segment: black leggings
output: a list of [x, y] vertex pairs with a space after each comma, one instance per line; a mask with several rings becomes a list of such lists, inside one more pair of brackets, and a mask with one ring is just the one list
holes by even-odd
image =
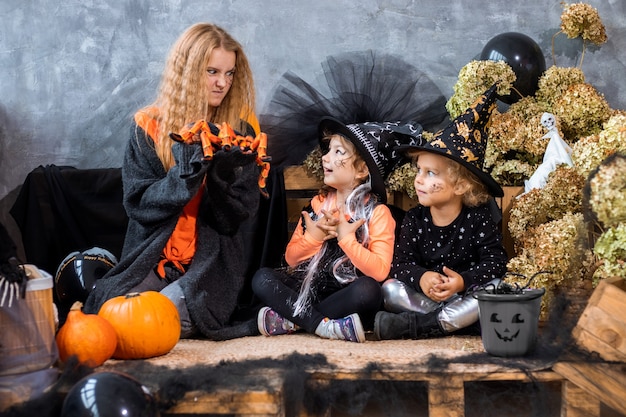
[[333, 319], [342, 318], [354, 313], [358, 313], [366, 329], [372, 328], [375, 314], [381, 307], [382, 295], [380, 283], [367, 276], [361, 276], [351, 283], [322, 298], [312, 305], [308, 312], [297, 317], [293, 315], [294, 310], [293, 305], [299, 294], [298, 283], [290, 276], [271, 268], [263, 268], [256, 272], [252, 280], [252, 288], [257, 297], [265, 304], [285, 318], [290, 320], [309, 333], [314, 333], [320, 322], [326, 317]]

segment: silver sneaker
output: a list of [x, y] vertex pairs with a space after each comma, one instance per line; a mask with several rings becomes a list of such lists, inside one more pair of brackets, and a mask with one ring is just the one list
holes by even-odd
[[355, 313], [340, 319], [331, 319], [325, 318], [320, 324], [316, 330], [316, 334], [321, 337], [329, 339], [343, 340], [360, 343], [365, 342], [365, 333], [358, 314]]

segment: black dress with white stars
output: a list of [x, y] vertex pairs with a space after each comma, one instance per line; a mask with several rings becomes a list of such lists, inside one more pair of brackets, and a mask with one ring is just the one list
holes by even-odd
[[498, 226], [494, 221], [488, 205], [471, 208], [464, 206], [459, 216], [449, 225], [441, 227], [434, 225], [429, 208], [418, 205], [407, 212], [402, 224], [399, 237], [397, 238], [391, 272], [391, 277], [402, 281], [417, 291], [422, 292], [419, 283], [420, 278], [427, 270], [442, 273], [444, 265], [462, 275], [466, 289], [486, 283], [496, 278], [502, 278], [506, 272], [508, 258], [502, 243], [502, 235]]

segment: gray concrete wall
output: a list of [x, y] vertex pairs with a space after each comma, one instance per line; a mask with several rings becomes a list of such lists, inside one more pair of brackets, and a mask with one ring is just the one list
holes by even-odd
[[[446, 97], [450, 96], [459, 71], [470, 60], [477, 59], [486, 42], [499, 33], [513, 31], [526, 33], [542, 47], [548, 67], [552, 64], [551, 41], [560, 24], [561, 0], [313, 0], [159, 0], [3, 0], [0, 4], [0, 141], [0, 222], [13, 226], [8, 211], [25, 176], [37, 166], [51, 164], [88, 168], [120, 166], [131, 116], [135, 110], [153, 99], [165, 57], [172, 43], [185, 28], [198, 21], [215, 22], [230, 31], [244, 46], [252, 64], [258, 89], [258, 110], [261, 114], [281, 74], [289, 70], [312, 82], [322, 73], [320, 63], [328, 56], [343, 52], [371, 49], [404, 55], [407, 60], [429, 75]], [[607, 29], [608, 42], [599, 48], [588, 49], [582, 67], [589, 81], [603, 93], [612, 107], [626, 109], [626, 87], [623, 80], [626, 44], [626, 3], [622, 0], [589, 0], [589, 4], [597, 8]], [[580, 44], [561, 35], [557, 39], [557, 64], [561, 66], [575, 65]]]

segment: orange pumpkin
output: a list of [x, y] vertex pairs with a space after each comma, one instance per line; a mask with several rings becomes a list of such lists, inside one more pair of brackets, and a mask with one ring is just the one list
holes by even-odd
[[56, 334], [56, 341], [59, 353], [59, 358], [63, 362], [75, 355], [80, 363], [92, 367], [96, 367], [101, 365], [108, 359], [112, 357], [117, 345], [117, 335], [115, 330], [109, 322], [100, 316], [93, 314], [84, 314], [82, 311], [82, 303], [77, 300], [72, 306], [63, 325]]
[[112, 298], [106, 301], [99, 310], [98, 315], [111, 323], [117, 334], [117, 348], [112, 356], [117, 359], [141, 359], [154, 357], [168, 353], [176, 344], [180, 338], [181, 326], [178, 310], [172, 301], [164, 295], [155, 291], [146, 291], [139, 293], [132, 293]]

